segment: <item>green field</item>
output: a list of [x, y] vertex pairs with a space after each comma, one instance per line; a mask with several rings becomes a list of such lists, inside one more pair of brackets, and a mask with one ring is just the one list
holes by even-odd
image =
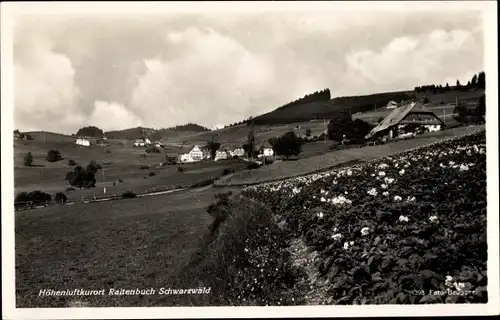
[[15, 219], [16, 241], [16, 307], [64, 307], [82, 302], [94, 307], [103, 306], [134, 306], [169, 305], [175, 303], [170, 297], [160, 300], [158, 296], [93, 297], [89, 298], [75, 297], [38, 297], [39, 289], [52, 288], [56, 290], [81, 288], [90, 289], [128, 288], [126, 289], [161, 287], [183, 288], [183, 284], [177, 281], [179, 274], [188, 263], [192, 254], [202, 245], [212, 219], [204, 210], [213, 200], [214, 193], [221, 191], [207, 187], [202, 189], [183, 191], [174, 194], [99, 203], [77, 204], [70, 206], [54, 206], [40, 209], [17, 212]]
[[[165, 153], [151, 153], [144, 159], [139, 156], [145, 149], [123, 146], [122, 142], [111, 140], [109, 148], [93, 145], [88, 148], [76, 146], [71, 139], [50, 135], [44, 142], [40, 136], [35, 136], [35, 140], [28, 141], [14, 140], [14, 178], [15, 192], [39, 190], [53, 194], [64, 191], [70, 200], [90, 199], [94, 196], [104, 196], [103, 187], [106, 187], [107, 195], [119, 195], [126, 191], [132, 191], [136, 193], [152, 192], [153, 190], [171, 188], [198, 183], [208, 179], [220, 177], [225, 168], [239, 170], [245, 167], [245, 163], [237, 160], [231, 160], [215, 162], [211, 161], [189, 164], [183, 164], [184, 172], [178, 172], [178, 166], [166, 166], [158, 169], [160, 162], [165, 161]], [[72, 191], [65, 191], [69, 186], [64, 180], [67, 173], [73, 169], [68, 164], [68, 159], [72, 159], [85, 167], [92, 159], [96, 161], [104, 168], [98, 172], [96, 188], [84, 189]], [[64, 159], [55, 163], [51, 163], [45, 160], [46, 152], [51, 149], [58, 149]], [[33, 154], [35, 167], [25, 167], [23, 163], [23, 157], [28, 151]], [[150, 166], [150, 169], [140, 169], [140, 166]], [[149, 172], [154, 172], [156, 176], [149, 176]]]

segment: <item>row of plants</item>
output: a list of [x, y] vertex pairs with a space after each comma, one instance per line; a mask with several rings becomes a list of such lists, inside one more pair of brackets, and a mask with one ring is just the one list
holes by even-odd
[[270, 208], [276, 217], [282, 217], [286, 233], [296, 239], [303, 239], [315, 257], [308, 263], [319, 275], [317, 281], [327, 291], [321, 304], [381, 304], [394, 303], [409, 304], [432, 303], [487, 303], [486, 180], [486, 144], [483, 132], [348, 168], [249, 188], [244, 191], [245, 195]]

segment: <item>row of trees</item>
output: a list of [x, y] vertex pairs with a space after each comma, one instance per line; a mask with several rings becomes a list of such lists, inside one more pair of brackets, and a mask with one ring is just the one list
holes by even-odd
[[282, 109], [286, 108], [300, 104], [304, 104], [314, 102], [323, 101], [327, 101], [331, 99], [331, 95], [330, 90], [327, 88], [310, 94], [306, 94], [305, 96], [294, 101], [288, 103], [278, 108], [278, 109]]
[[455, 86], [451, 87], [448, 82], [444, 87], [441, 85], [432, 85], [418, 86], [413, 90], [417, 93], [423, 93], [430, 92], [434, 94], [438, 93], [442, 93], [454, 90], [457, 91], [472, 89], [474, 88], [485, 89], [485, 72], [481, 72], [474, 75], [471, 80], [469, 80], [467, 84], [461, 84], [459, 80], [457, 80]]

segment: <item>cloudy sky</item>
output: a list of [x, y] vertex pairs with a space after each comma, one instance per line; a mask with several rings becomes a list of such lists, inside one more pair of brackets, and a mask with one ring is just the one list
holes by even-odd
[[333, 97], [409, 89], [421, 84], [466, 82], [476, 73], [484, 69], [483, 22], [479, 12], [329, 12], [235, 13], [137, 15], [85, 15], [18, 17], [15, 22], [14, 47], [15, 126], [23, 131], [42, 130], [73, 133], [82, 126], [95, 125], [105, 130], [121, 129], [138, 126], [161, 128], [191, 122], [210, 127], [236, 122], [253, 115], [269, 111], [287, 102], [314, 91], [329, 88]]

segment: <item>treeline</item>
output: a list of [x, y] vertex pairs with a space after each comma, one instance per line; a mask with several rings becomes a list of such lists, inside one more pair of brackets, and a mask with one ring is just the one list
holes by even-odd
[[459, 80], [457, 80], [455, 86], [450, 86], [449, 83], [446, 83], [445, 86], [439, 85], [432, 85], [418, 86], [414, 88], [415, 93], [429, 93], [429, 92], [433, 94], [442, 93], [450, 91], [463, 91], [471, 89], [485, 89], [485, 71], [476, 74], [465, 84], [461, 84]]
[[277, 110], [280, 109], [284, 109], [292, 107], [297, 105], [310, 103], [313, 102], [328, 101], [331, 99], [330, 90], [328, 88], [309, 94], [307, 94], [303, 97], [296, 100], [288, 103], [282, 106], [277, 108]]
[[81, 128], [77, 131], [76, 136], [82, 136], [91, 137], [100, 138], [104, 137], [104, 132], [100, 128], [93, 126], [89, 126]]
[[180, 131], [185, 131], [204, 132], [211, 131], [210, 129], [197, 124], [191, 123], [186, 123], [188, 124], [173, 126], [163, 130]]
[[404, 92], [396, 92], [382, 93], [362, 96], [340, 97], [327, 101], [315, 102], [297, 105], [292, 108], [279, 108], [271, 112], [256, 117], [248, 121], [256, 125], [266, 125], [285, 124], [317, 120], [330, 119], [347, 109], [352, 114], [363, 112], [372, 111], [379, 108], [385, 107], [389, 101], [398, 101], [396, 102], [411, 100], [411, 95], [406, 91]]

